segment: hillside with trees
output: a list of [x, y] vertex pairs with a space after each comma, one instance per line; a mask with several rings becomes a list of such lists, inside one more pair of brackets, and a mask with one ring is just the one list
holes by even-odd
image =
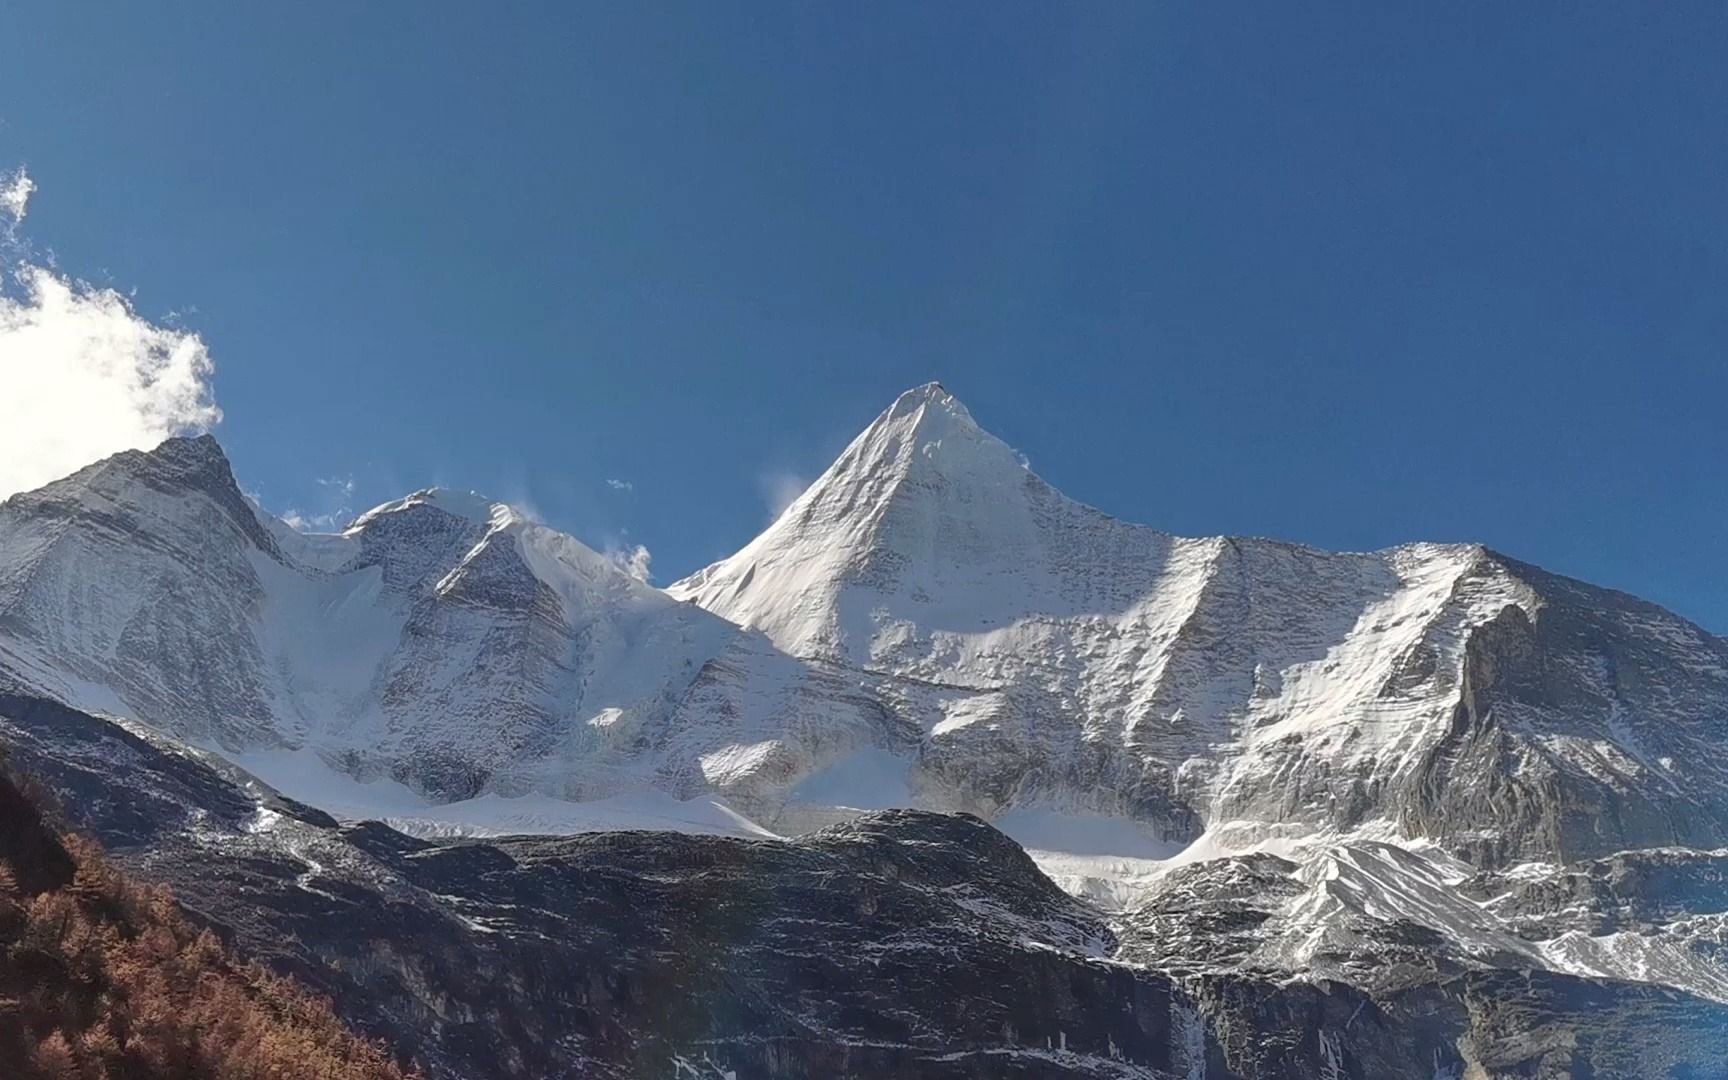
[[334, 1015], [328, 1003], [289, 980], [237, 958], [208, 930], [195, 927], [181, 914], [167, 888], [134, 882], [92, 841], [57, 827], [52, 798], [0, 760], [0, 1061], [9, 1065], [6, 1075], [24, 1080], [188, 1080], [403, 1080], [404, 1075], [381, 1046], [358, 1037]]

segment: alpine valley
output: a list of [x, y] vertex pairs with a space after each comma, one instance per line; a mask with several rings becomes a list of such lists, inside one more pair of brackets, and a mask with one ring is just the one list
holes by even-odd
[[170, 884], [188, 912], [236, 947], [331, 996], [340, 1015], [430, 1077], [1187, 1077], [1728, 1077], [1728, 642], [1656, 606], [1470, 545], [1419, 543], [1371, 553], [1331, 553], [1261, 538], [1182, 538], [1117, 520], [1055, 492], [938, 384], [902, 394], [767, 530], [734, 555], [662, 590], [508, 506], [469, 493], [423, 490], [364, 513], [337, 535], [300, 534], [249, 502], [209, 436], [123, 453], [0, 505], [0, 741], [136, 876]]

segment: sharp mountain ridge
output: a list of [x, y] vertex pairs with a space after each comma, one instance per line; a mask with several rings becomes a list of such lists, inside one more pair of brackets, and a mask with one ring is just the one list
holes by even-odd
[[378, 819], [420, 840], [650, 828], [741, 839], [793, 838], [893, 809], [973, 813], [1017, 840], [1051, 878], [1113, 925], [1119, 961], [1204, 973], [1304, 974], [1389, 994], [1469, 973], [1520, 971], [1636, 981], [1728, 1001], [1728, 971], [1717, 956], [1723, 914], [1699, 899], [1675, 906], [1602, 884], [1637, 872], [1708, 879], [1728, 838], [1728, 642], [1651, 603], [1543, 571], [1478, 545], [1413, 543], [1377, 552], [1334, 553], [1256, 537], [1182, 537], [1118, 520], [1058, 493], [934, 383], [902, 394], [771, 526], [737, 553], [660, 591], [579, 542], [483, 496], [431, 489], [378, 506], [333, 535], [298, 534], [247, 500], [214, 439], [172, 439], [153, 451], [124, 453], [0, 505], [0, 670], [29, 698], [59, 702], [240, 774], [259, 798], [290, 798], [347, 821]]

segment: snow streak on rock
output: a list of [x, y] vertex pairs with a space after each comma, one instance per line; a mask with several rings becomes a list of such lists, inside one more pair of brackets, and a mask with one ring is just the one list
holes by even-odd
[[1534, 967], [1662, 982], [1725, 998], [1728, 982], [1707, 943], [1720, 911], [1663, 912], [1643, 920], [1529, 916], [1502, 894], [1578, 887], [1575, 874], [1629, 850], [1728, 847], [1728, 644], [1652, 604], [1552, 575], [1475, 545], [1413, 544], [1373, 553], [1330, 553], [1259, 538], [1183, 538], [1119, 521], [1052, 490], [938, 385], [903, 394], [752, 543], [663, 592], [621, 570], [614, 560], [480, 495], [426, 490], [370, 510], [337, 535], [301, 535], [244, 500], [215, 441], [175, 439], [150, 452], [127, 452], [0, 506], [0, 668], [82, 708], [124, 715], [228, 756], [287, 792], [347, 816], [387, 818], [418, 834], [656, 827], [744, 836], [792, 835], [894, 806], [977, 812], [1019, 838], [1063, 887], [1113, 908], [1130, 928], [1122, 953], [1148, 964], [1334, 973], [1355, 982], [1408, 982], [1454, 970]]

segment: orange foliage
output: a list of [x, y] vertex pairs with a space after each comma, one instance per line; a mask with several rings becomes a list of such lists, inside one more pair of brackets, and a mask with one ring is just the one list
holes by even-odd
[[[0, 768], [0, 918], [0, 1062], [18, 1063], [18, 1080], [131, 1080], [135, 1078], [236, 1080], [400, 1080], [405, 1076], [378, 1044], [356, 1037], [333, 1013], [328, 1002], [258, 965], [238, 962], [209, 930], [196, 929], [180, 914], [166, 888], [141, 886], [125, 876], [92, 841], [54, 829], [43, 817], [40, 798]], [[19, 882], [28, 880], [40, 891], [27, 891]]]

